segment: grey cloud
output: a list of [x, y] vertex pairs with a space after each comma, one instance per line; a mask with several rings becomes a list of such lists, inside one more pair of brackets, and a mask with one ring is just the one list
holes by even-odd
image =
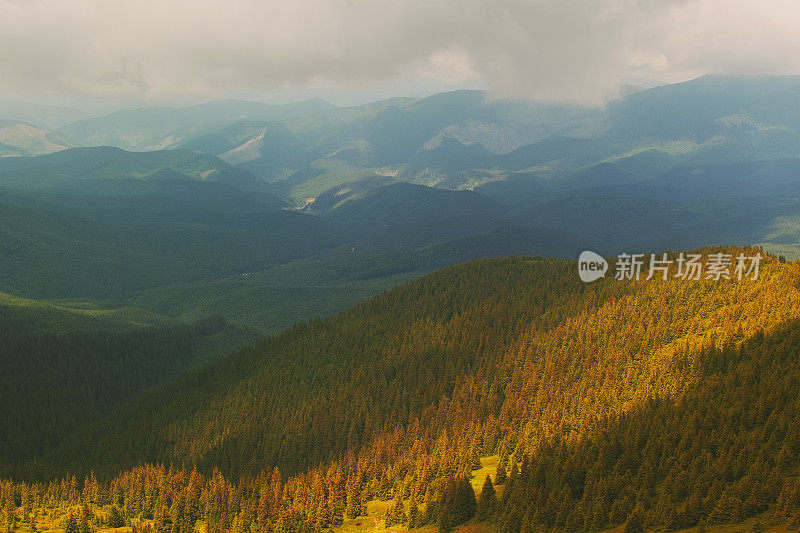
[[706, 72], [800, 72], [800, 54], [793, 53], [800, 44], [800, 9], [794, 0], [769, 0], [756, 3], [739, 0], [427, 0], [298, 0], [281, 2], [248, 0], [211, 1], [145, 0], [134, 2], [114, 0], [0, 0], [0, 96], [31, 94], [72, 94], [96, 97], [161, 99], [214, 96], [235, 91], [255, 91], [283, 87], [359, 88], [371, 84], [389, 84], [415, 78], [433, 78], [455, 84], [478, 80], [503, 93], [543, 99], [595, 102], [610, 94], [625, 75], [660, 77], [668, 81]]

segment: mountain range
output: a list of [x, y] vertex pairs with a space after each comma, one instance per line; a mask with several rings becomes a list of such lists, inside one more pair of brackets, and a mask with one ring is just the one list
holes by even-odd
[[[459, 91], [341, 108], [319, 99], [281, 105], [230, 100], [180, 107], [150, 107], [96, 115], [68, 108], [0, 102], [0, 525], [14, 532], [227, 533], [459, 529], [465, 532], [795, 529], [800, 522], [800, 365], [797, 358], [800, 332], [800, 77], [706, 76], [686, 82], [627, 92], [600, 108], [508, 99], [486, 91]], [[761, 259], [757, 278], [685, 279], [671, 269], [666, 278], [627, 280], [615, 275], [617, 255], [643, 254], [645, 271], [657, 255]], [[574, 258], [587, 249], [608, 258], [605, 278], [582, 283]]]

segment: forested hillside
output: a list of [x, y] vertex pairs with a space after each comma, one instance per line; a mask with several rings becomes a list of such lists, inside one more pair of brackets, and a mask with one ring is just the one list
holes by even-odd
[[[617, 524], [682, 527], [768, 516], [770, 520], [799, 515], [798, 472], [800, 366], [796, 348], [800, 330], [800, 266], [769, 257], [757, 280], [579, 281], [572, 261], [535, 258], [483, 260], [445, 269], [378, 296], [328, 319], [311, 321], [239, 351], [177, 381], [140, 394], [62, 439], [59, 445], [16, 471], [16, 478], [47, 480], [57, 474], [98, 475], [102, 484], [78, 484], [34, 485], [34, 502], [53, 498], [95, 506], [119, 505], [124, 516], [164, 529], [184, 530], [200, 518], [211, 531], [305, 530], [328, 527], [362, 514], [369, 499], [399, 500], [393, 520], [453, 524], [471, 516], [461, 476], [468, 476], [482, 456], [499, 454], [498, 485], [508, 473], [496, 505], [478, 505], [482, 521], [508, 531], [528, 531], [540, 526], [590, 531]], [[30, 485], [14, 484], [2, 489], [12, 514], [23, 521]], [[136, 465], [160, 462], [178, 469]], [[116, 478], [119, 468], [134, 468]]]
[[255, 338], [252, 331], [226, 323], [224, 319], [208, 319], [188, 325], [144, 326], [125, 323], [122, 316], [100, 311], [88, 312], [38, 304], [24, 306], [23, 302], [5, 298], [0, 310], [0, 416], [0, 471], [7, 473], [12, 467], [36, 457], [59, 443], [66, 433], [78, 431], [88, 422], [139, 391], [176, 378]]
[[71, 150], [39, 157], [0, 160], [0, 191], [0, 291], [27, 298], [107, 299], [106, 307], [132, 307], [188, 322], [217, 315], [273, 335], [299, 321], [336, 312], [381, 290], [445, 266], [480, 257], [535, 253], [544, 255], [573, 256], [589, 245], [586, 240], [540, 223], [509, 219], [504, 206], [483, 195], [466, 191], [449, 191], [405, 183], [362, 191], [337, 208], [314, 205], [306, 213], [287, 210], [285, 201], [219, 177], [249, 175], [211, 156], [181, 150], [138, 153], [103, 147]]

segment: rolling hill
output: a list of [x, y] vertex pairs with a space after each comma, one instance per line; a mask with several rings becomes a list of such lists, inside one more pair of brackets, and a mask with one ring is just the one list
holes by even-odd
[[[378, 296], [333, 317], [306, 323], [230, 355], [173, 383], [142, 392], [64, 439], [18, 472], [21, 476], [50, 475], [51, 468], [114, 473], [126, 465], [134, 468], [108, 483], [130, 487], [115, 503], [127, 515], [159, 527], [170, 504], [176, 510], [171, 521], [201, 519], [209, 527], [229, 528], [240, 522], [263, 528], [348, 527], [364, 518], [364, 503], [374, 499], [401, 501], [401, 514], [418, 505], [413, 525], [451, 521], [447, 504], [451, 476], [467, 475], [480, 466], [479, 457], [500, 454], [496, 472], [508, 472], [497, 506], [481, 519], [508, 532], [540, 527], [599, 529], [624, 524], [675, 528], [734, 522], [752, 517], [779, 522], [795, 516], [800, 507], [794, 483], [798, 472], [797, 392], [800, 387], [798, 265], [767, 257], [756, 279], [579, 282], [573, 261], [521, 258], [477, 261], [445, 269]], [[137, 464], [143, 461], [182, 464], [208, 474]], [[73, 498], [110, 506], [103, 489]], [[719, 252], [755, 254], [755, 249], [701, 249], [700, 254]], [[193, 510], [192, 502], [203, 498], [213, 504]], [[168, 486], [152, 482], [160, 477], [172, 480]]]
[[[800, 124], [790, 110], [797, 104], [799, 78], [783, 76], [705, 76], [692, 80], [624, 94], [604, 107], [591, 109], [503, 99], [482, 91], [454, 91], [420, 99], [399, 98], [343, 109], [317, 100], [274, 106], [231, 99], [180, 108], [151, 108], [121, 111], [102, 117], [88, 118], [52, 131], [38, 130], [35, 146], [21, 147], [0, 138], [2, 149], [9, 155], [27, 155], [75, 145], [108, 145], [133, 150], [183, 148], [216, 156], [259, 178], [248, 187], [262, 187], [261, 180], [274, 184], [272, 192], [299, 206], [331, 188], [365, 177], [388, 176], [399, 180], [451, 189], [471, 189], [490, 182], [511, 180], [512, 188], [526, 174], [574, 184], [577, 173], [582, 175], [581, 186], [592, 187], [619, 180], [612, 172], [650, 180], [678, 167], [795, 158]], [[611, 163], [604, 173], [590, 170]]]
[[[706, 76], [646, 90], [629, 90], [602, 108], [522, 102], [479, 91], [461, 91], [340, 108], [319, 100], [276, 106], [230, 100], [185, 107], [148, 108], [89, 118], [67, 108], [21, 108], [0, 122], [0, 156], [0, 182], [0, 526], [4, 531], [90, 533], [94, 527], [129, 533], [360, 532], [453, 529], [469, 532], [593, 531], [795, 529], [800, 523], [800, 263], [785, 260], [800, 257], [800, 77]], [[650, 280], [614, 280], [615, 259], [604, 279], [582, 283], [572, 259], [585, 249], [608, 255], [643, 253], [669, 250], [670, 258], [764, 256], [756, 279], [685, 279], [674, 270]]]
[[[351, 188], [346, 186], [330, 192], [336, 203], [323, 211], [326, 217], [342, 225], [346, 225], [359, 233], [374, 233], [383, 229], [404, 224], [418, 224], [460, 216], [479, 215], [487, 215], [502, 216], [505, 207], [489, 198], [470, 191], [451, 191], [433, 188], [407, 183], [395, 183], [375, 188], [370, 188], [364, 192], [351, 194]], [[316, 200], [308, 206], [308, 211], [321, 211], [322, 203]]]
[[[197, 283], [183, 283], [139, 292], [128, 301], [131, 306], [191, 321], [206, 316], [219, 315], [269, 334], [275, 334], [301, 320], [323, 317], [341, 310], [383, 290], [443, 267], [473, 259], [514, 254], [538, 254], [571, 258], [586, 248], [599, 249], [600, 242], [545, 225], [513, 220], [487, 214], [486, 207], [496, 208], [496, 203], [484, 202], [477, 194], [462, 205], [463, 193], [431, 190], [429, 198], [455, 197], [441, 203], [446, 209], [434, 204], [416, 216], [398, 217], [404, 204], [385, 205], [380, 194], [352, 201], [362, 203], [355, 213], [360, 216], [362, 207], [369, 213], [380, 214], [380, 222], [365, 218], [341, 217], [341, 226], [351, 232], [352, 240], [306, 257], [246, 275]], [[469, 207], [471, 199], [481, 209], [471, 212], [467, 209], [459, 213], [459, 206]], [[335, 210], [319, 217], [324, 221], [335, 215]], [[416, 186], [410, 186], [413, 197], [426, 191], [413, 191]]]
[[[109, 197], [28, 193], [10, 189], [0, 190], [0, 242], [3, 252], [0, 256], [0, 287], [7, 292], [35, 298], [122, 298], [134, 291], [180, 282], [205, 280], [221, 276], [234, 276], [280, 264], [340, 244], [347, 236], [312, 216], [287, 211], [256, 200], [242, 201], [243, 192], [223, 185], [179, 181], [177, 186], [147, 181], [149, 188], [124, 185], [135, 194], [120, 197], [118, 188]], [[173, 191], [169, 194], [158, 196], [163, 191]]]
[[[773, 101], [774, 95], [791, 96], [800, 83], [800, 76], [738, 76], [706, 75], [683, 83], [669, 84], [638, 92], [618, 100], [610, 105], [607, 118], [611, 135], [635, 138], [683, 139], [689, 137], [704, 139], [712, 136], [720, 131], [720, 119], [739, 114], [750, 108], [762, 109], [765, 101]], [[773, 115], [774, 123], [785, 123], [788, 116], [784, 115], [780, 117]]]
[[[457, 91], [419, 99], [392, 99], [363, 106], [338, 109], [280, 123], [241, 122], [182, 145], [188, 148], [206, 151], [238, 165], [271, 182], [281, 182], [279, 190], [297, 202], [331, 187], [350, 181], [357, 172], [371, 173], [388, 165], [410, 166], [404, 178], [420, 183], [431, 184], [413, 177], [422, 170], [442, 162], [448, 167], [462, 164], [454, 156], [465, 150], [475, 152], [472, 161], [481, 160], [545, 138], [558, 131], [559, 126], [581, 112], [582, 108], [507, 100], [496, 100], [482, 91]], [[311, 187], [302, 187], [303, 181], [320, 174], [326, 175], [327, 179]]]
[[36, 157], [23, 157], [0, 159], [0, 185], [21, 189], [71, 189], [92, 193], [90, 186], [97, 180], [144, 179], [182, 179], [225, 183], [241, 189], [259, 191], [263, 189], [262, 181], [245, 171], [231, 166], [215, 157], [204, 154], [182, 150], [168, 150], [148, 152], [128, 152], [114, 147], [95, 147], [91, 148], [75, 148]]

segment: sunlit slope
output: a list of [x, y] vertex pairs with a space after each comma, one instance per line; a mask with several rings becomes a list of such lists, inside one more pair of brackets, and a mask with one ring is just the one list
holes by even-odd
[[[758, 279], [618, 281], [610, 277], [587, 285], [578, 279], [575, 261], [530, 258], [480, 260], [444, 269], [382, 294], [333, 317], [304, 324], [238, 352], [180, 380], [138, 396], [61, 441], [57, 448], [19, 470], [21, 475], [47, 475], [59, 471], [112, 473], [145, 461], [192, 465], [242, 480], [246, 498], [266, 498], [268, 511], [254, 516], [206, 510], [208, 520], [224, 524], [247, 519], [267, 529], [286, 521], [337, 524], [354, 489], [362, 501], [414, 498], [424, 508], [435, 509], [448, 475], [473, 471], [481, 457], [499, 454], [510, 477], [496, 511], [484, 521], [512, 532], [542, 525], [584, 531], [640, 521], [652, 526], [687, 527], [701, 523], [734, 522], [767, 512], [780, 519], [800, 509], [792, 484], [798, 472], [800, 365], [796, 348], [800, 332], [800, 265], [766, 258]], [[145, 467], [124, 475], [127, 484], [151, 473]], [[434, 524], [440, 517], [434, 513], [421, 519]], [[226, 482], [215, 472], [212, 486]], [[757, 249], [728, 251], [753, 255]]]
[[61, 135], [49, 130], [40, 128], [26, 122], [0, 119], [0, 157], [27, 156], [45, 154], [60, 151], [75, 146], [72, 142]]
[[[655, 281], [632, 283], [605, 280], [589, 285], [579, 282], [573, 262], [541, 259], [482, 260], [446, 269], [379, 296], [331, 318], [300, 325], [275, 338], [262, 341], [254, 349], [239, 352], [155, 397], [145, 397], [92, 429], [140, 460], [174, 460], [221, 465], [240, 473], [277, 464], [288, 470], [300, 469], [352, 447], [367, 445], [389, 428], [404, 428], [420, 417], [437, 421], [426, 427], [432, 439], [447, 427], [465, 431], [464, 416], [483, 431], [532, 447], [562, 431], [582, 435], [601, 416], [623, 412], [655, 395], [679, 395], [692, 385], [691, 362], [699, 350], [743, 338], [798, 316], [797, 267], [772, 261], [764, 267], [760, 281]], [[97, 466], [124, 465], [125, 458], [97, 449]], [[457, 412], [449, 412], [447, 397], [469, 396]], [[125, 433], [131, 419], [141, 420], [134, 439]], [[145, 449], [131, 443], [143, 440], [151, 443]], [[162, 450], [154, 456], [143, 453], [146, 449]]]

